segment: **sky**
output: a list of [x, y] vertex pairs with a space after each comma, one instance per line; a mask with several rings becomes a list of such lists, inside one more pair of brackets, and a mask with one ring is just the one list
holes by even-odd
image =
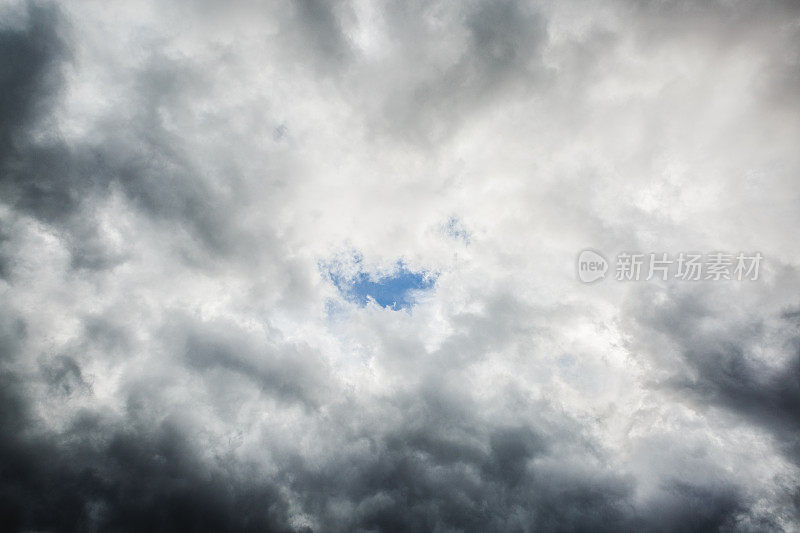
[[[0, 0], [0, 522], [10, 531], [278, 531], [282, 532], [779, 531], [800, 531], [800, 7], [793, 1], [376, 1]], [[756, 276], [707, 276], [715, 253], [729, 258], [762, 256]], [[698, 254], [706, 263], [700, 280], [679, 277], [680, 254]], [[650, 253], [674, 259], [667, 276], [649, 275]], [[601, 277], [586, 282], [578, 257], [606, 265]], [[644, 257], [641, 277], [624, 276], [623, 258]]]

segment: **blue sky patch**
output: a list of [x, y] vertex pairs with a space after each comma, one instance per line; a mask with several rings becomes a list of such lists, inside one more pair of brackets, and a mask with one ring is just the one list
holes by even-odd
[[463, 241], [464, 244], [468, 246], [470, 243], [470, 234], [463, 222], [458, 218], [452, 215], [444, 225], [444, 230], [445, 234], [452, 238]]
[[360, 271], [353, 277], [345, 277], [329, 269], [329, 274], [337, 289], [342, 293], [344, 297], [363, 306], [371, 299], [381, 306], [393, 309], [407, 309], [414, 305], [416, 293], [430, 289], [434, 286], [436, 279], [431, 273], [424, 271], [414, 271], [410, 270], [400, 262], [394, 272], [377, 278], [372, 276], [368, 273]]

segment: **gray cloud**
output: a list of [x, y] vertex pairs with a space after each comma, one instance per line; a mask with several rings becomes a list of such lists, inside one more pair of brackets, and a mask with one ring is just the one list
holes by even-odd
[[[800, 339], [797, 318], [797, 109], [797, 8], [791, 3], [622, 2], [602, 5], [540, 2], [330, 3], [152, 3], [145, 1], [107, 5], [21, 1], [1, 8], [10, 16], [0, 27], [0, 442], [0, 519], [9, 530], [102, 531], [779, 531], [796, 529], [799, 522]], [[579, 284], [572, 278], [574, 254], [589, 243], [604, 250], [760, 249], [767, 259], [762, 280], [750, 283]], [[356, 251], [359, 272], [379, 275], [401, 263], [414, 272], [437, 272], [437, 281], [403, 311], [349, 302], [320, 267]]]
[[[675, 345], [685, 366], [673, 369], [663, 384], [677, 391], [687, 399], [700, 405], [717, 405], [769, 430], [782, 444], [795, 461], [800, 459], [797, 436], [800, 418], [800, 340], [797, 321], [790, 313], [774, 311], [772, 315], [755, 314], [724, 320], [727, 312], [725, 300], [715, 293], [677, 292], [658, 305], [653, 305], [650, 297], [636, 305], [637, 319], [646, 329], [664, 337], [666, 343]], [[757, 355], [767, 344], [770, 336], [779, 336], [781, 359], [779, 364]]]

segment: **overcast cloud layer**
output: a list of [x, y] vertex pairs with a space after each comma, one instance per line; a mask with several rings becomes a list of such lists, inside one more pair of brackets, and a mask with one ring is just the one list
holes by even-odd
[[[800, 526], [800, 13], [797, 2], [571, 2], [428, 2], [81, 1], [0, 3], [0, 524], [13, 531], [797, 531]], [[574, 258], [587, 246], [613, 257], [621, 251], [760, 251], [764, 257], [760, 279], [746, 282], [578, 282]], [[401, 271], [418, 287], [394, 307], [347, 291], [347, 279], [368, 287]]]

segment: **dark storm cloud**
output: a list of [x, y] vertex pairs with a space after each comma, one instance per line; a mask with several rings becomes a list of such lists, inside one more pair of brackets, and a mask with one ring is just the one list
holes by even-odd
[[4, 161], [18, 151], [23, 136], [28, 127], [46, 110], [46, 103], [56, 90], [60, 81], [54, 67], [64, 54], [64, 48], [62, 40], [58, 33], [58, 13], [52, 6], [30, 3], [27, 9], [27, 28], [4, 28], [0, 33], [0, 113], [3, 119], [0, 123], [0, 161]]
[[0, 185], [4, 198], [15, 198], [17, 205], [37, 212], [48, 218], [54, 218], [74, 208], [76, 192], [59, 180], [67, 180], [71, 163], [67, 148], [58, 142], [44, 146], [33, 145], [30, 137], [32, 129], [51, 107], [60, 87], [60, 64], [67, 54], [63, 39], [59, 32], [62, 25], [56, 8], [49, 4], [27, 3], [27, 27], [21, 29], [12, 27], [0, 30], [0, 112], [3, 118], [0, 124]]
[[11, 252], [7, 249], [11, 236], [8, 230], [4, 226], [0, 224], [0, 278], [5, 279], [9, 276], [11, 268]]
[[[333, 446], [323, 462], [305, 460], [292, 449], [273, 448], [278, 474], [267, 477], [230, 455], [202, 459], [192, 429], [177, 411], [162, 420], [154, 420], [140, 406], [142, 393], [154, 402], [153, 392], [138, 388], [131, 391], [124, 417], [83, 408], [61, 431], [50, 430], [34, 417], [26, 395], [36, 383], [12, 369], [26, 336], [24, 324], [4, 312], [2, 334], [1, 412], [2, 518], [11, 529], [104, 530], [134, 531], [153, 529], [168, 531], [300, 531], [288, 519], [287, 490], [296, 497], [323, 531], [412, 531], [454, 528], [469, 531], [525, 531], [532, 524], [544, 531], [616, 531], [620, 530], [705, 531], [733, 524], [745, 515], [745, 506], [734, 487], [673, 482], [663, 496], [643, 509], [633, 502], [634, 480], [601, 466], [608, 460], [595, 443], [582, 434], [580, 425], [542, 403], [539, 412], [550, 417], [529, 425], [505, 425], [479, 420], [464, 399], [433, 385], [394, 400], [404, 419], [388, 425], [360, 414], [360, 405], [348, 403], [329, 413], [331, 428], [341, 427], [348, 440], [369, 442], [355, 451]], [[323, 379], [308, 381], [314, 371], [285, 359], [272, 371], [256, 358], [245, 333], [224, 325], [192, 325], [180, 320], [169, 334], [186, 339], [187, 355], [198, 370], [207, 370], [203, 379], [214, 379], [208, 369], [223, 367], [266, 383], [265, 394], [302, 398]], [[91, 394], [76, 358], [60, 355], [41, 366], [40, 377], [53, 395]], [[104, 325], [93, 318], [86, 328], [88, 337], [102, 340]], [[345, 428], [354, 424], [359, 429], [351, 436]]]
[[[39, 530], [70, 531], [289, 531], [285, 500], [277, 487], [250, 474], [247, 467], [222, 456], [211, 466], [200, 458], [196, 446], [178, 420], [168, 419], [160, 423], [137, 418], [134, 410], [123, 420], [91, 409], [79, 412], [67, 428], [56, 433], [44, 427], [35, 419], [27, 397], [34, 382], [12, 369], [13, 361], [20, 356], [20, 344], [25, 336], [24, 323], [5, 312], [0, 315], [0, 435], [0, 519], [6, 531]], [[70, 357], [58, 357], [43, 368], [43, 379], [59, 394], [70, 394], [75, 386], [85, 387], [79, 365]]]
[[[765, 427], [779, 440], [795, 461], [800, 461], [800, 349], [800, 321], [790, 313], [763, 316], [757, 312], [743, 318], [726, 317], [727, 307], [711, 290], [707, 293], [676, 291], [658, 305], [653, 305], [651, 295], [638, 303], [635, 313], [638, 323], [662, 336], [668, 345], [675, 345], [688, 368], [675, 370], [664, 383], [700, 405], [707, 404], [719, 406], [754, 424]], [[771, 334], [765, 325], [768, 320], [778, 323], [778, 336], [785, 339], [782, 344], [783, 361], [779, 366], [759, 358], [756, 354]]]
[[661, 531], [692, 531], [696, 532], [736, 530], [737, 528], [767, 531], [781, 530], [778, 525], [769, 521], [749, 519], [746, 513], [747, 503], [734, 487], [726, 486], [695, 486], [676, 480], [666, 484], [666, 494], [648, 510], [648, 515], [657, 519], [657, 522], [649, 524], [649, 529]]
[[85, 413], [78, 416], [71, 427], [57, 435], [45, 433], [31, 435], [27, 420], [21, 415], [24, 405], [19, 397], [13, 395], [14, 378], [3, 373], [2, 384], [4, 412], [0, 421], [4, 437], [0, 450], [0, 460], [3, 464], [0, 515], [6, 530], [114, 531], [287, 531], [286, 504], [277, 487], [248, 475], [245, 467], [222, 460], [213, 468], [197, 457], [192, 444], [179, 427], [168, 421], [154, 428], [143, 429], [110, 422], [93, 413]]
[[789, 360], [780, 370], [769, 369], [751, 359], [739, 345], [722, 343], [720, 347], [706, 348], [699, 346], [686, 349], [685, 356], [696, 372], [696, 376], [685, 380], [678, 380], [673, 384], [680, 389], [697, 394], [700, 399], [721, 405], [745, 416], [754, 422], [767, 427], [789, 446], [795, 455], [796, 460], [800, 460], [800, 394], [800, 342], [796, 340], [787, 349], [792, 353]]
[[589, 465], [606, 461], [601, 452], [594, 456], [591, 451], [596, 443], [586, 442], [566, 418], [558, 425], [542, 422], [539, 427], [487, 425], [471, 416], [466, 408], [442, 418], [443, 405], [452, 401], [433, 391], [419, 398], [409, 398], [403, 408], [410, 415], [404, 424], [377, 438], [374, 428], [362, 437], [369, 440], [369, 453], [338, 456], [323, 468], [292, 468], [290, 485], [306, 499], [306, 507], [322, 518], [327, 531], [427, 531], [445, 529], [468, 531], [525, 531], [533, 527], [542, 531], [708, 531], [733, 526], [739, 521], [748, 521], [746, 503], [733, 486], [717, 482], [702, 484], [669, 482], [660, 497], [644, 506], [634, 502], [635, 482], [623, 474]]
[[[201, 461], [194, 444], [177, 422], [154, 423], [136, 419], [136, 410], [123, 419], [88, 410], [78, 414], [66, 429], [55, 433], [35, 417], [29, 405], [37, 385], [31, 374], [15, 370], [26, 334], [25, 323], [4, 309], [0, 346], [0, 494], [0, 520], [5, 530], [118, 531], [164, 530], [181, 531], [287, 531], [286, 503], [276, 487], [251, 475], [245, 466], [222, 459], [213, 467]], [[189, 225], [209, 247], [224, 248], [224, 222], [187, 160], [180, 155], [180, 147], [164, 133], [156, 113], [166, 98], [184, 93], [185, 72], [178, 68], [159, 68], [158, 62], [142, 74], [141, 101], [135, 121], [109, 125], [101, 145], [66, 144], [49, 115], [61, 93], [61, 69], [70, 56], [68, 26], [54, 3], [27, 2], [23, 26], [4, 28], [0, 33], [0, 186], [3, 199], [20, 211], [53, 225], [70, 246], [76, 268], [101, 269], [118, 263], [98, 239], [91, 213], [85, 209], [94, 196], [107, 194], [109, 184], [116, 183], [145, 211]], [[64, 354], [43, 358], [38, 376], [48, 393], [62, 398], [79, 395], [91, 398], [93, 391], [80, 365], [80, 357]], [[126, 346], [128, 333], [115, 327], [107, 318], [88, 319], [84, 340], [73, 341], [75, 351], [98, 346], [108, 354]], [[2, 275], [7, 278], [13, 258], [3, 253]], [[13, 225], [2, 227], [3, 243], [12, 238]]]
[[228, 253], [241, 242], [232, 234], [226, 198], [210, 193], [211, 177], [193, 164], [179, 138], [165, 129], [161, 112], [166, 108], [180, 108], [192, 89], [203, 83], [199, 66], [169, 60], [154, 53], [142, 69], [135, 73], [135, 100], [117, 103], [132, 113], [128, 118], [99, 124], [100, 143], [66, 142], [51, 115], [62, 92], [62, 71], [71, 54], [69, 25], [60, 14], [55, 4], [28, 2], [26, 27], [5, 29], [0, 35], [1, 84], [0, 109], [3, 119], [0, 129], [0, 192], [19, 210], [56, 225], [72, 246], [73, 263], [76, 268], [101, 269], [119, 264], [123, 259], [103, 247], [91, 216], [92, 201], [108, 194], [113, 186], [119, 187], [140, 207], [165, 223], [184, 227], [209, 249], [217, 253]]

